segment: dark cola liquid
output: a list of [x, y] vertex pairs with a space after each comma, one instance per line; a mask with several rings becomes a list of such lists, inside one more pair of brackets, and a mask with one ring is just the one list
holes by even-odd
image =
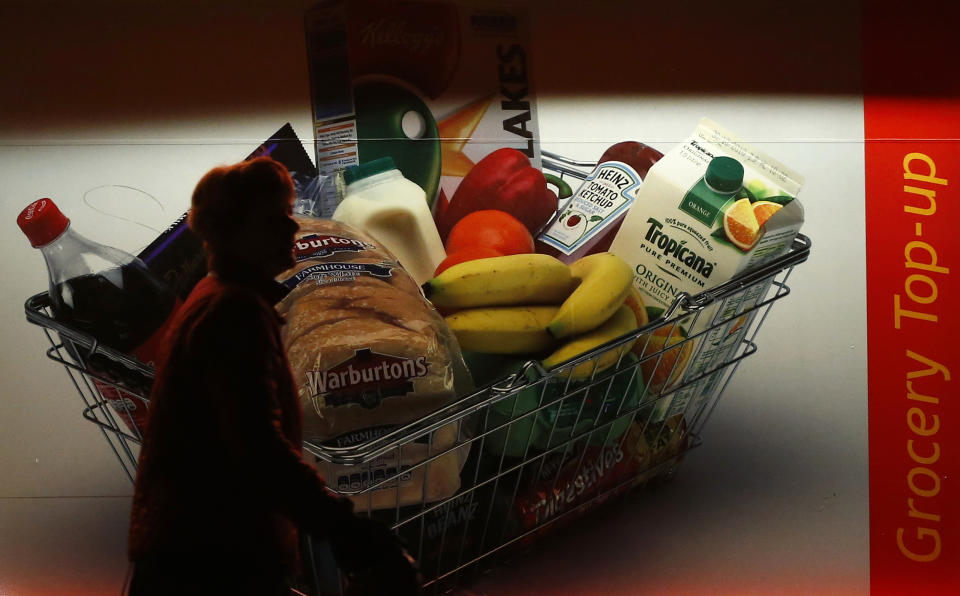
[[75, 329], [91, 335], [108, 346], [124, 352], [130, 352], [142, 344], [156, 332], [166, 320], [175, 306], [175, 296], [166, 286], [146, 270], [134, 262], [106, 274], [92, 274], [75, 277], [55, 286], [52, 296], [54, 318]]

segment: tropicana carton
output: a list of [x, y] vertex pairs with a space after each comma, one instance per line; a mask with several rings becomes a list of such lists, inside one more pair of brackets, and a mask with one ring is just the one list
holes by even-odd
[[[752, 147], [712, 121], [703, 118], [689, 138], [669, 152], [651, 168], [610, 249], [634, 268], [634, 283], [650, 309], [667, 309], [681, 293], [696, 294], [720, 285], [740, 273], [766, 264], [788, 251], [803, 222], [803, 209], [796, 197], [804, 180], [795, 172]], [[653, 415], [656, 420], [682, 413], [695, 414], [718, 383], [723, 371], [710, 372], [731, 358], [752, 323], [753, 313], [748, 311], [765, 298], [770, 281], [753, 286], [684, 320], [672, 333], [698, 337], [683, 375], [672, 374], [676, 385], [706, 376], [659, 401]]]

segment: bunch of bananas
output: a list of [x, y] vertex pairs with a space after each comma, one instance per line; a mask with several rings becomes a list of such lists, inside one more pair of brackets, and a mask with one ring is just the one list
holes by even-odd
[[[543, 367], [550, 369], [634, 330], [647, 322], [643, 308], [635, 309], [625, 303], [632, 294], [632, 271], [624, 261], [611, 253], [596, 253], [567, 265], [545, 254], [520, 254], [474, 260], [454, 265], [423, 285], [424, 295], [438, 307], [458, 310], [444, 317], [464, 350], [494, 354], [524, 354], [542, 356]], [[568, 372], [575, 380], [587, 378], [615, 364], [633, 344], [627, 343], [581, 363]]]

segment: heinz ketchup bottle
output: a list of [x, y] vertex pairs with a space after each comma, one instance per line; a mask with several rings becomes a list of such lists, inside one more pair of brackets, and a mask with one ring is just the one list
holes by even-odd
[[[90, 335], [103, 344], [122, 352], [131, 353], [145, 363], [151, 363], [170, 316], [178, 304], [176, 296], [163, 282], [150, 272], [141, 260], [121, 250], [91, 241], [73, 230], [68, 219], [48, 197], [31, 203], [18, 216], [17, 223], [35, 248], [40, 249], [48, 268], [51, 308], [54, 318], [72, 328]], [[97, 380], [98, 389], [133, 430], [143, 431], [146, 420], [146, 402]], [[65, 342], [76, 358], [102, 375], [110, 377], [117, 376], [109, 368], [109, 361], [83, 362], [76, 348]]]
[[568, 264], [584, 256], [608, 250], [636, 196], [636, 192], [651, 166], [664, 156], [661, 152], [642, 143], [631, 141], [625, 141], [611, 146], [602, 155], [597, 165], [558, 213], [535, 239], [536, 252], [551, 255]]

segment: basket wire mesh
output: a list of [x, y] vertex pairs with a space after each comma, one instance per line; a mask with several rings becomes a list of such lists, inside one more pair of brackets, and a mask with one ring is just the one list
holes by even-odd
[[[757, 351], [756, 337], [774, 302], [790, 294], [787, 282], [794, 267], [808, 259], [810, 240], [799, 234], [790, 251], [771, 263], [697, 295], [681, 294], [660, 319], [548, 371], [534, 359], [425, 417], [398, 426], [377, 438], [348, 448], [304, 443], [304, 457], [343, 473], [343, 483], [327, 477], [330, 488], [354, 500], [356, 511], [390, 524], [420, 562], [426, 586], [438, 591], [467, 582], [475, 571], [489, 567], [494, 556], [530, 546], [540, 534], [653, 479], [670, 477], [687, 451], [701, 444], [701, 433], [740, 363]], [[147, 406], [152, 370], [129, 355], [120, 353], [51, 318], [49, 295], [41, 293], [26, 300], [27, 320], [42, 327], [51, 345], [46, 355], [63, 366], [84, 403], [83, 417], [98, 427], [133, 483], [142, 430], [131, 413]], [[314, 594], [337, 593], [341, 581], [329, 578], [329, 550], [307, 540], [305, 547]], [[543, 151], [543, 166], [564, 178], [582, 179], [593, 165]], [[451, 457], [459, 468], [459, 487], [449, 495], [431, 494], [431, 475], [448, 474]]]

